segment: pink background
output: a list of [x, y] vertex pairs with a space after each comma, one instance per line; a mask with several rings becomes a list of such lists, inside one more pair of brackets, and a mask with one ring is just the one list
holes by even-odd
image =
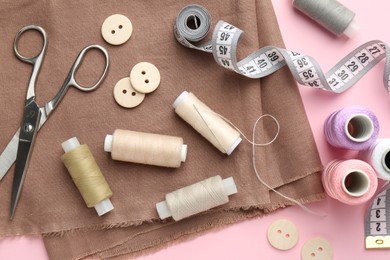
[[[329, 198], [321, 202], [310, 205], [311, 209], [327, 213], [327, 217], [323, 219], [310, 215], [297, 207], [292, 207], [278, 211], [271, 215], [237, 224], [216, 232], [209, 233], [191, 241], [171, 246], [156, 253], [139, 258], [139, 260], [186, 259], [224, 259], [228, 260], [239, 259], [291, 259], [300, 259], [300, 251], [305, 241], [316, 236], [321, 236], [325, 238], [332, 244], [334, 251], [334, 259], [389, 259], [389, 252], [385, 250], [367, 251], [364, 245], [364, 216], [367, 205], [353, 206], [347, 206]], [[360, 26], [360, 32], [352, 39], [336, 38], [296, 10], [292, 8], [291, 0], [273, 0], [275, 10], [285, 42], [287, 49], [307, 54], [315, 58], [319, 63], [324, 71], [327, 71], [348, 53], [361, 44], [376, 39], [390, 43], [390, 36], [387, 32], [390, 20], [388, 11], [390, 6], [387, 0], [366, 1], [346, 0], [339, 0], [357, 14], [355, 19]], [[347, 92], [342, 94], [333, 94], [322, 91], [300, 86], [301, 93], [324, 166], [333, 159], [355, 157], [355, 152], [342, 153], [328, 146], [324, 138], [322, 130], [324, 120], [332, 112], [349, 105], [364, 105], [370, 108], [378, 117], [381, 124], [380, 137], [387, 138], [386, 132], [390, 130], [387, 111], [390, 107], [390, 99], [382, 84], [384, 62], [382, 61]], [[32, 237], [15, 237], [0, 240], [0, 259], [25, 259], [46, 260], [48, 257], [41, 239]], [[300, 233], [299, 243], [292, 249], [284, 252], [276, 250], [269, 245], [266, 236], [267, 227], [275, 220], [282, 218], [289, 219], [297, 225]]]

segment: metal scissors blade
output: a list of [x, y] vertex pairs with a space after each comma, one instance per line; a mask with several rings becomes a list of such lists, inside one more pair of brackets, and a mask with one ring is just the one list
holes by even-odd
[[16, 163], [13, 182], [12, 187], [11, 199], [10, 214], [10, 219], [12, 219], [14, 215], [15, 211], [21, 192], [26, 174], [28, 167], [30, 158], [36, 135], [38, 131], [39, 124], [41, 115], [41, 112], [33, 97], [28, 99], [25, 107], [24, 114], [20, 129], [19, 139], [16, 159]]

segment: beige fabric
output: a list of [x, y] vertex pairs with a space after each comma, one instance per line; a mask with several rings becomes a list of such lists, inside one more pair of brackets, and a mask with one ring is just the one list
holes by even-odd
[[[61, 1], [57, 0], [15, 1], [7, 0], [0, 3], [1, 45], [0, 109], [8, 113], [0, 113], [0, 148], [5, 147], [20, 123], [28, 80], [31, 72], [31, 66], [20, 61], [13, 55], [12, 44], [16, 32], [26, 24], [39, 24], [48, 32], [49, 48], [36, 87], [37, 100], [42, 104], [52, 98], [59, 88], [79, 51], [88, 44], [100, 44], [107, 48], [111, 59], [109, 74], [101, 88], [88, 94], [71, 88], [61, 104], [38, 134], [20, 201], [13, 222], [9, 221], [8, 211], [13, 173], [13, 167], [0, 184], [0, 236], [23, 234], [38, 234], [46, 236], [45, 243], [51, 259], [67, 259], [81, 257], [95, 253], [102, 257], [144, 253], [172, 242], [198, 235], [207, 230], [258, 216], [289, 204], [269, 191], [257, 181], [251, 163], [251, 145], [243, 141], [230, 157], [222, 154], [175, 114], [171, 104], [184, 89], [190, 91], [214, 110], [228, 118], [250, 137], [254, 120], [264, 113], [272, 114], [280, 121], [281, 131], [277, 141], [269, 146], [257, 149], [257, 166], [262, 176], [268, 183], [302, 202], [308, 202], [320, 199], [324, 195], [318, 173], [322, 168], [296, 84], [286, 68], [260, 80], [248, 79], [216, 65], [211, 55], [182, 47], [174, 39], [172, 29], [177, 13], [191, 1], [102, 1], [82, 0]], [[178, 170], [113, 161], [103, 150], [103, 141], [106, 134], [111, 134], [116, 129], [125, 129], [183, 137], [189, 148], [186, 161]], [[239, 46], [239, 53], [241, 57], [265, 45], [283, 46], [270, 0], [197, 1], [207, 8], [213, 18], [213, 25], [221, 18], [241, 28], [246, 32]], [[162, 223], [158, 218], [154, 203], [162, 201], [166, 193], [218, 174], [225, 178], [233, 175], [239, 193], [230, 197], [230, 203], [207, 212], [176, 223], [170, 220]], [[94, 210], [87, 208], [60, 159], [62, 152], [60, 143], [75, 135], [82, 143], [88, 144], [113, 192], [114, 211], [99, 218]], [[112, 92], [117, 81], [128, 76], [132, 67], [142, 61], [152, 62], [161, 72], [161, 83], [156, 91], [147, 95], [141, 105], [133, 109], [121, 108], [113, 99]], [[133, 33], [129, 41], [120, 46], [111, 46], [102, 39], [100, 32], [103, 21], [109, 16], [116, 13], [127, 15], [133, 24]], [[81, 83], [92, 83], [102, 68], [102, 56], [91, 52], [78, 75]], [[258, 142], [269, 140], [275, 133], [275, 125], [266, 119], [258, 128]], [[30, 41], [22, 41], [21, 46], [28, 52], [40, 42], [33, 34]]]

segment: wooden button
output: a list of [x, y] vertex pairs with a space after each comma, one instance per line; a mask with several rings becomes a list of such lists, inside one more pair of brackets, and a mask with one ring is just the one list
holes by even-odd
[[119, 105], [126, 108], [132, 108], [137, 106], [142, 103], [145, 97], [145, 94], [137, 92], [131, 85], [130, 80], [128, 77], [122, 79], [117, 82], [114, 88], [114, 98]]
[[327, 240], [324, 239], [320, 237], [316, 237], [309, 240], [305, 243], [301, 250], [301, 259], [304, 260], [331, 260], [333, 257], [333, 251], [332, 247]]
[[275, 248], [281, 250], [287, 250], [292, 248], [297, 244], [299, 236], [298, 231], [295, 225], [295, 224], [288, 220], [282, 219], [281, 220], [277, 220], [272, 223], [268, 228], [268, 235], [267, 233], [269, 243]]
[[145, 93], [145, 94], [153, 92], [159, 86], [160, 82], [160, 75], [159, 71], [156, 66], [148, 62], [140, 62], [134, 66], [130, 73], [130, 80], [132, 85], [138, 92]]
[[102, 25], [101, 30], [102, 37], [103, 37], [105, 41], [112, 45], [120, 45], [124, 43], [129, 39], [131, 35], [133, 30], [131, 21], [125, 16], [120, 14], [114, 14], [105, 19], [105, 20]]

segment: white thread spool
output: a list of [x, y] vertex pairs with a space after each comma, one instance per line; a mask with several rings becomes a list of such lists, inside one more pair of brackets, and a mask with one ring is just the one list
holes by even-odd
[[223, 153], [230, 155], [242, 140], [240, 136], [240, 133], [233, 128], [206, 105], [197, 98], [194, 94], [184, 91], [176, 99], [173, 104], [176, 113], [219, 150]]
[[104, 144], [104, 151], [111, 152], [112, 159], [116, 160], [136, 163], [159, 166], [176, 168], [180, 167], [181, 162], [185, 162], [187, 153], [187, 145], [183, 143], [183, 138], [178, 137], [148, 133], [116, 129], [112, 135], [107, 135]]
[[308, 16], [328, 30], [337, 36], [343, 34], [350, 38], [354, 36], [359, 29], [358, 24], [354, 21], [355, 13], [337, 1], [333, 0], [293, 0], [293, 6], [300, 11]]
[[[114, 208], [109, 198], [107, 198], [94, 205], [94, 207], [98, 215], [101, 216], [113, 210]], [[81, 145], [76, 137], [73, 137], [62, 143], [61, 145], [65, 153], [67, 153], [75, 149]]]
[[172, 192], [166, 195], [166, 200], [156, 204], [156, 208], [159, 216], [162, 220], [171, 216], [176, 221], [224, 204], [229, 202], [229, 196], [238, 192], [234, 181], [232, 177], [227, 178], [223, 180], [219, 175], [207, 179]]
[[390, 180], [390, 139], [377, 139], [370, 147], [370, 148], [366, 150], [362, 150], [359, 155], [375, 169], [378, 178], [385, 180]]

